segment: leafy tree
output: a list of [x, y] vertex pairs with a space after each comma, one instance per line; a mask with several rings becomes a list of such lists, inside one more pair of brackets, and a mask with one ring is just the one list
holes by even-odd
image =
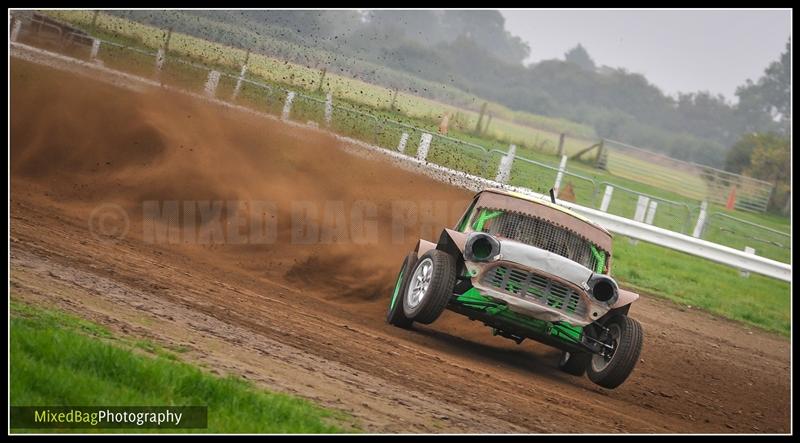
[[726, 170], [743, 174], [773, 183], [775, 187], [768, 206], [769, 210], [780, 210], [784, 208], [789, 197], [789, 186], [791, 174], [789, 143], [788, 139], [776, 133], [752, 133], [744, 135], [730, 150], [726, 162]]
[[736, 143], [730, 148], [727, 155], [724, 169], [731, 172], [740, 173], [750, 166], [750, 158], [753, 152], [760, 141], [760, 137], [764, 136], [754, 132], [752, 133], [746, 134]]
[[779, 130], [788, 136], [791, 117], [790, 108], [790, 90], [791, 84], [790, 67], [790, 41], [787, 41], [784, 52], [780, 56], [778, 60], [771, 63], [764, 71], [764, 75], [755, 82], [748, 79], [744, 85], [737, 88], [736, 94], [740, 100], [737, 108], [740, 117], [744, 122], [746, 130], [751, 131]]
[[595, 71], [595, 64], [593, 60], [589, 55], [587, 50], [580, 44], [577, 45], [565, 53], [565, 61], [576, 65], [587, 71]]
[[725, 99], [721, 94], [715, 96], [707, 92], [698, 92], [694, 93], [679, 93], [676, 105], [676, 110], [679, 118], [667, 124], [673, 129], [688, 132], [701, 137], [719, 141], [726, 145], [730, 145], [736, 142], [737, 138], [741, 135], [739, 123], [736, 118], [735, 109]]
[[527, 43], [505, 30], [505, 18], [497, 11], [486, 10], [480, 11], [469, 11], [449, 10], [443, 12], [441, 20], [444, 33], [452, 38], [448, 41], [464, 36], [473, 40], [477, 45], [490, 52], [494, 58], [509, 64], [521, 64], [523, 60], [527, 58], [530, 53], [530, 49]]
[[775, 188], [770, 199], [768, 207], [771, 210], [781, 210], [785, 208], [790, 195], [790, 182], [791, 172], [789, 148], [789, 140], [772, 134], [760, 136], [751, 156], [750, 165], [744, 172], [750, 176], [775, 183]]

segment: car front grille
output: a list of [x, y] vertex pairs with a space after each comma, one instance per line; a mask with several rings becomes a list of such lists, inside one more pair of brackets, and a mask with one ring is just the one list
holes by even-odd
[[543, 249], [562, 256], [578, 263], [594, 271], [597, 265], [597, 261], [591, 251], [591, 243], [574, 233], [541, 219], [511, 212], [503, 212], [499, 217], [491, 222], [485, 230], [490, 234], [506, 238]]
[[498, 265], [485, 272], [482, 280], [483, 284], [492, 287], [506, 293], [573, 315], [583, 317], [587, 312], [587, 307], [580, 294], [570, 288], [551, 279], [546, 278], [531, 272], [503, 265]]

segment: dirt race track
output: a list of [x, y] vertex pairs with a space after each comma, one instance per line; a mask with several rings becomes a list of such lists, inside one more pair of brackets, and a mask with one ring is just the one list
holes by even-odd
[[[58, 307], [106, 325], [115, 331], [189, 349], [182, 356], [221, 374], [236, 373], [266, 388], [295, 394], [353, 414], [363, 432], [556, 432], [788, 432], [790, 416], [789, 340], [645, 295], [630, 311], [646, 330], [641, 362], [626, 383], [612, 391], [557, 371], [557, 350], [528, 341], [520, 345], [490, 334], [489, 328], [448, 311], [434, 324], [403, 331], [384, 322], [389, 291], [405, 252], [413, 248], [418, 231], [429, 237], [425, 227], [413, 223], [405, 239], [393, 240], [389, 229], [392, 201], [413, 202], [436, 223], [452, 225], [470, 195], [466, 192], [402, 170], [384, 162], [350, 155], [328, 136], [163, 93], [137, 93], [14, 59], [11, 68], [11, 298]], [[277, 239], [269, 244], [174, 244], [146, 240], [142, 202], [154, 200], [271, 201], [277, 203]], [[369, 201], [377, 207], [377, 240], [358, 245], [343, 232], [330, 236], [330, 244], [291, 242], [291, 204], [297, 201], [313, 202], [325, 213], [326, 202], [337, 201], [347, 210], [358, 202]], [[123, 239], [98, 234], [88, 228], [97, 208], [112, 203], [129, 215], [129, 226]]]

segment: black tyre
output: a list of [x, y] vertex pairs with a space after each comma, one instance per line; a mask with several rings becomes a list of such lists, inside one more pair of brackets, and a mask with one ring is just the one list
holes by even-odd
[[425, 324], [430, 324], [441, 315], [452, 296], [456, 277], [456, 269], [454, 257], [442, 251], [433, 249], [427, 252], [420, 257], [415, 264], [403, 296], [403, 312], [408, 319]]
[[397, 278], [396, 283], [392, 291], [391, 297], [386, 319], [388, 323], [399, 327], [406, 328], [410, 327], [413, 322], [406, 317], [403, 311], [403, 297], [406, 292], [407, 283], [410, 279], [411, 271], [416, 263], [417, 259], [416, 252], [411, 251], [405, 258]]
[[572, 353], [565, 351], [563, 351], [558, 363], [559, 369], [571, 375], [580, 376], [584, 375], [592, 357], [592, 354], [588, 353]]
[[603, 387], [610, 389], [616, 388], [626, 380], [638, 362], [643, 342], [643, 332], [639, 322], [625, 315], [617, 315], [608, 320], [604, 326], [608, 328], [612, 343], [615, 348], [611, 356], [605, 357], [594, 353], [587, 368], [588, 377], [595, 383]]

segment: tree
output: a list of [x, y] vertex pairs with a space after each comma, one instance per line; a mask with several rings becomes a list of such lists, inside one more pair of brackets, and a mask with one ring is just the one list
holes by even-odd
[[565, 53], [565, 61], [576, 65], [587, 71], [595, 71], [595, 63], [589, 55], [586, 49], [579, 43], [579, 44]]
[[740, 173], [750, 166], [750, 157], [758, 144], [761, 136], [757, 133], [753, 132], [748, 134], [743, 135], [741, 139], [730, 148], [727, 155], [724, 169], [731, 172]]
[[761, 143], [756, 146], [751, 155], [750, 164], [745, 173], [754, 177], [774, 183], [775, 187], [770, 199], [768, 207], [771, 210], [780, 210], [785, 208], [790, 195], [790, 187], [789, 187], [791, 172], [789, 149], [789, 140], [775, 135], [766, 135], [760, 139]]
[[767, 207], [771, 210], [785, 209], [790, 190], [789, 185], [791, 176], [789, 146], [789, 139], [775, 133], [751, 133], [743, 136], [729, 151], [726, 163], [726, 169], [733, 172], [742, 173], [746, 175], [773, 183], [775, 187]]
[[791, 81], [790, 70], [790, 41], [787, 41], [784, 52], [780, 55], [779, 59], [773, 62], [765, 69], [764, 74], [756, 83], [748, 79], [744, 85], [737, 88], [736, 94], [739, 99], [737, 110], [740, 117], [744, 120], [744, 124], [748, 131], [763, 131], [778, 129], [788, 136], [791, 118], [790, 107], [790, 86]]
[[521, 64], [523, 60], [527, 58], [530, 53], [529, 45], [519, 38], [510, 34], [505, 28], [505, 20], [500, 12], [487, 10], [479, 11], [469, 11], [449, 10], [442, 13], [441, 20], [443, 32], [448, 36], [448, 41], [452, 41], [458, 37], [465, 36], [474, 40], [477, 45], [490, 52], [495, 58], [510, 64]]

